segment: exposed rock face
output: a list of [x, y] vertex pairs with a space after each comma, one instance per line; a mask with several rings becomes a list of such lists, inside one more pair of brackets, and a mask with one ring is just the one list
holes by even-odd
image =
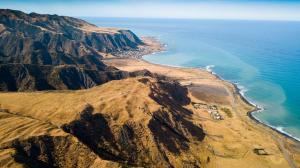
[[9, 91], [40, 90], [67, 89], [77, 89], [88, 88], [116, 79], [122, 79], [128, 76], [128, 73], [119, 71], [116, 68], [108, 67], [100, 60], [103, 58], [100, 53], [107, 53], [124, 51], [137, 49], [138, 45], [144, 44], [139, 38], [129, 30], [125, 30], [110, 28], [99, 28], [82, 20], [68, 17], [53, 15], [42, 15], [34, 13], [26, 14], [20, 11], [8, 10], [1, 9], [0, 12], [0, 75], [0, 90]]

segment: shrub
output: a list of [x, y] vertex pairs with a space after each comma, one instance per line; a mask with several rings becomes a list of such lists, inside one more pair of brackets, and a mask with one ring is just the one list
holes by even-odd
[[226, 115], [230, 118], [234, 117], [233, 116], [233, 115], [230, 109], [228, 108], [223, 107], [223, 108], [220, 109], [223, 111], [224, 111]]

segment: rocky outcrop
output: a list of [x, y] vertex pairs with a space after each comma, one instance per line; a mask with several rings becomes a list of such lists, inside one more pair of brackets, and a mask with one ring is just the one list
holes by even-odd
[[102, 57], [101, 53], [110, 53], [137, 49], [138, 45], [143, 44], [141, 40], [133, 33], [129, 30], [124, 30], [112, 28], [100, 28], [96, 26], [79, 19], [69, 17], [53, 15], [44, 15], [33, 13], [27, 14], [19, 11], [4, 9], [0, 9], [0, 90], [5, 91], [47, 90], [66, 89], [80, 89], [89, 88], [106, 82], [111, 80], [122, 79], [131, 76], [136, 76], [105, 65], [102, 61]]

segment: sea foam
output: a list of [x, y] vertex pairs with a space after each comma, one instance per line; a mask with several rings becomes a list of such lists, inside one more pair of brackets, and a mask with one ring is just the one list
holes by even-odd
[[215, 65], [207, 65], [205, 68], [205, 70], [215, 75], [217, 74], [214, 72], [213, 71], [213, 67], [214, 69]]

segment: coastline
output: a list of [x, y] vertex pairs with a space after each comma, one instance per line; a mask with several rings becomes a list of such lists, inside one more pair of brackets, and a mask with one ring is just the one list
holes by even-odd
[[[242, 90], [238, 87], [238, 85], [230, 81], [224, 79], [214, 72], [206, 70], [207, 69], [201, 68], [196, 68], [200, 70], [209, 72], [220, 80], [224, 81], [229, 83], [235, 87], [236, 93], [238, 93], [242, 100], [250, 106], [254, 107], [254, 109], [247, 112], [247, 116], [252, 120], [258, 124], [259, 124], [269, 129], [270, 129], [283, 136], [297, 142], [300, 142], [300, 139], [297, 138], [284, 131], [279, 130], [275, 127], [266, 123], [265, 123], [253, 115], [253, 113], [255, 113], [260, 112], [264, 110], [264, 108], [248, 100], [246, 96], [242, 94]], [[142, 57], [138, 59], [140, 59], [151, 64], [157, 65], [160, 66], [167, 66], [177, 68], [186, 68], [188, 69], [189, 67], [174, 66], [161, 64], [153, 63], [146, 60]], [[193, 69], [195, 68], [191, 68], [189, 69]]]
[[[192, 47], [180, 44], [176, 49], [185, 49], [176, 57], [177, 51], [168, 55], [170, 48], [155, 37], [138, 37], [130, 29], [106, 28], [101, 28], [74, 18], [63, 17], [60, 26], [67, 27], [75, 21], [72, 27], [77, 28], [80, 32], [62, 28], [62, 33], [77, 34], [89, 37], [81, 39], [80, 45], [64, 45], [67, 53], [72, 52], [59, 60], [73, 56], [75, 64], [70, 66], [57, 63], [51, 67], [44, 69], [42, 65], [22, 66], [3, 66], [1, 73], [10, 78], [3, 81], [3, 88], [10, 91], [1, 93], [0, 110], [1, 135], [0, 142], [0, 167], [65, 166], [92, 167], [185, 167], [227, 168], [238, 167], [253, 168], [262, 167], [287, 168], [300, 168], [300, 140], [284, 132], [282, 127], [275, 128], [265, 123], [265, 119], [256, 113], [265, 109], [249, 94], [243, 85], [222, 78], [224, 70], [219, 73], [215, 73], [215, 65], [208, 65], [204, 67], [183, 67], [193, 64], [166, 65], [180, 61], [180, 57], [189, 56], [188, 51], [199, 53], [192, 44], [199, 43], [177, 39]], [[44, 56], [43, 52], [36, 52], [40, 47], [33, 43], [33, 51], [30, 43], [28, 51], [30, 59], [33, 53]], [[11, 11], [12, 22], [19, 16], [28, 14], [16, 11]], [[73, 44], [74, 38], [64, 38], [62, 44]], [[58, 50], [49, 55], [56, 60]], [[166, 55], [172, 56], [170, 60], [166, 61], [161, 60]], [[42, 36], [48, 29], [47, 25], [45, 29], [39, 29]], [[39, 14], [35, 14], [33, 21], [39, 20]], [[44, 15], [40, 18], [45, 21]], [[25, 62], [28, 55], [24, 56]], [[56, 16], [56, 20], [62, 17]], [[45, 19], [51, 21], [51, 17]]]
[[270, 129], [283, 136], [289, 138], [294, 141], [296, 142], [300, 142], [300, 139], [291, 135], [288, 133], [284, 131], [282, 131], [278, 129], [274, 126], [268, 124], [264, 122], [258, 118], [253, 115], [253, 113], [261, 112], [265, 109], [262, 107], [261, 107], [253, 102], [252, 102], [242, 93], [242, 89], [239, 88], [237, 84], [230, 81], [224, 79], [218, 75], [214, 72], [211, 72], [212, 75], [214, 75], [221, 80], [225, 81], [226, 82], [231, 83], [235, 88], [237, 92], [244, 102], [255, 108], [256, 109], [250, 110], [252, 111], [247, 112], [247, 116], [258, 124], [260, 124], [265, 127]]
[[[210, 92], [214, 90], [211, 96], [203, 95], [209, 98], [203, 102], [213, 100], [212, 104], [217, 104], [220, 108], [225, 107], [229, 107], [233, 110], [235, 115], [234, 119], [226, 118], [223, 124], [208, 123], [209, 128], [215, 128], [207, 131], [211, 134], [216, 130], [221, 129], [219, 128], [225, 129], [227, 124], [234, 125], [231, 129], [238, 132], [235, 134], [227, 133], [223, 130], [224, 134], [229, 136], [230, 139], [234, 138], [237, 142], [241, 140], [240, 136], [243, 134], [248, 137], [245, 139], [251, 139], [245, 142], [241, 141], [244, 144], [242, 148], [246, 145], [250, 145], [255, 148], [259, 143], [258, 148], [265, 146], [272, 145], [265, 148], [270, 151], [279, 150], [275, 153], [282, 156], [274, 160], [285, 158], [289, 163], [290, 167], [294, 167], [294, 162], [300, 165], [300, 160], [296, 159], [300, 157], [300, 151], [297, 150], [300, 146], [299, 140], [292, 136], [278, 130], [269, 125], [264, 123], [255, 117], [253, 113], [263, 110], [263, 108], [250, 101], [243, 94], [243, 90], [236, 84], [230, 81], [223, 79], [211, 70], [211, 67], [206, 68], [196, 68], [172, 66], [153, 63], [143, 59], [143, 56], [159, 52], [163, 52], [167, 49], [156, 39], [152, 37], [149, 39], [145, 38], [153, 43], [159, 43], [160, 45], [156, 44], [154, 48], [151, 44], [144, 48], [139, 53], [139, 57], [117, 57], [104, 60], [105, 63], [126, 71], [132, 71], [146, 69], [153, 73], [164, 75], [188, 87], [189, 90], [192, 87], [199, 87], [205, 91]], [[250, 130], [254, 130], [259, 137], [255, 138], [248, 135], [248, 133], [244, 132]], [[192, 99], [198, 101], [203, 98], [202, 95], [198, 95], [200, 99], [197, 98], [197, 92], [194, 96], [192, 90], [190, 90]], [[215, 148], [221, 151], [228, 151], [227, 146], [226, 148], [220, 147], [216, 144]], [[226, 97], [222, 97], [223, 92], [230, 94]], [[230, 141], [224, 140], [223, 145], [232, 142]], [[199, 116], [208, 115], [200, 111]], [[215, 142], [208, 140], [208, 143], [214, 144]], [[221, 132], [216, 132], [213, 134], [217, 134]], [[240, 122], [245, 124], [239, 125]], [[197, 114], [197, 110], [193, 109]], [[277, 144], [275, 149], [274, 144]], [[268, 141], [274, 143], [267, 143]], [[226, 115], [223, 112], [222, 115]]]
[[[258, 124], [260, 124], [284, 136], [291, 139], [292, 140], [298, 142], [300, 142], [300, 139], [291, 135], [288, 133], [284, 131], [278, 129], [274, 126], [268, 124], [264, 122], [258, 118], [253, 115], [253, 113], [261, 112], [265, 109], [262, 107], [261, 107], [253, 102], [252, 102], [242, 93], [242, 89], [239, 88], [238, 84], [232, 82], [228, 80], [224, 79], [214, 72], [210, 70], [211, 74], [224, 81], [230, 83], [234, 86], [236, 90], [239, 95], [243, 100], [245, 102], [251, 106], [252, 106], [256, 109], [250, 110], [252, 111], [247, 112], [248, 117], [254, 121]], [[205, 70], [204, 68], [203, 70]]]
[[[209, 65], [205, 67], [207, 68], [197, 68], [195, 69], [199, 69], [203, 71], [207, 71], [220, 80], [227, 82], [234, 86], [235, 90], [238, 94], [242, 100], [250, 106], [254, 107], [254, 109], [247, 112], [247, 116], [258, 124], [260, 124], [288, 138], [289, 138], [294, 141], [299, 142], [300, 142], [300, 139], [282, 130], [277, 129], [276, 127], [268, 124], [259, 119], [252, 114], [255, 113], [263, 111], [264, 109], [265, 108], [261, 107], [253, 102], [252, 102], [243, 94], [243, 90], [239, 88], [238, 84], [235, 83], [231, 81], [224, 79], [211, 69], [215, 66], [213, 65]], [[138, 55], [140, 56], [136, 59], [140, 59], [148, 63], [153, 64], [160, 66], [166, 66], [178, 68], [188, 68], [190, 67], [173, 66], [169, 65], [159, 64], [147, 61], [143, 57], [147, 55], [150, 55], [166, 51], [166, 44], [162, 44], [159, 40], [154, 37], [144, 37], [143, 40], [151, 41], [153, 40], [152, 44], [153, 43], [157, 43], [161, 44], [159, 49], [156, 51], [143, 53], [143, 52]], [[194, 69], [194, 68], [190, 68], [190, 69]]]
[[255, 117], [253, 113], [263, 112], [264, 108], [259, 106], [247, 99], [247, 97], [242, 94], [240, 88], [238, 88], [237, 84], [230, 82], [232, 81], [227, 81], [228, 80], [220, 79], [228, 82], [229, 82], [233, 85], [234, 85], [236, 89], [240, 95], [240, 96], [243, 100], [244, 101], [250, 105], [255, 107], [255, 109], [248, 112], [247, 113], [248, 117], [254, 121], [258, 124], [260, 124], [265, 127], [270, 129], [278, 133], [279, 134], [291, 139], [292, 140], [298, 142], [300, 142], [300, 139], [291, 135], [288, 133], [284, 131], [282, 131], [278, 129], [274, 126], [268, 124], [259, 119], [260, 118]]
[[224, 81], [232, 84], [235, 88], [235, 89], [239, 95], [243, 100], [245, 102], [251, 106], [252, 106], [256, 109], [250, 110], [252, 111], [247, 112], [248, 117], [254, 121], [258, 124], [260, 124], [265, 127], [270, 129], [278, 133], [279, 134], [291, 139], [292, 140], [298, 142], [300, 142], [300, 139], [296, 137], [295, 137], [284, 131], [278, 129], [274, 126], [268, 124], [264, 122], [258, 118], [253, 115], [253, 113], [261, 112], [265, 109], [262, 107], [261, 107], [253, 102], [250, 101], [242, 92], [243, 92], [242, 89], [239, 88], [238, 84], [232, 82], [228, 80], [224, 79], [217, 74], [211, 70], [207, 70], [207, 69], [200, 68], [200, 69], [205, 70], [211, 73], [211, 74]]

